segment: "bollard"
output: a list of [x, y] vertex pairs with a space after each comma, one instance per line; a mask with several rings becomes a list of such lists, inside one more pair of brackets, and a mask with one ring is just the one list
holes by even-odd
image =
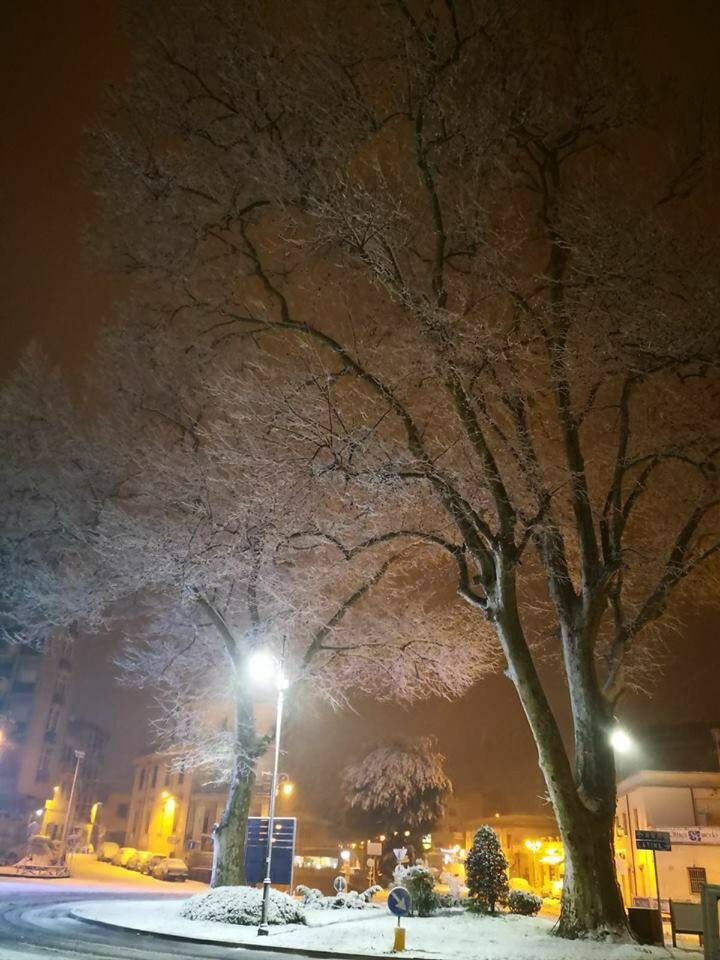
[[394, 928], [394, 937], [393, 952], [400, 952], [405, 950], [406, 934], [406, 929], [398, 925], [398, 926]]

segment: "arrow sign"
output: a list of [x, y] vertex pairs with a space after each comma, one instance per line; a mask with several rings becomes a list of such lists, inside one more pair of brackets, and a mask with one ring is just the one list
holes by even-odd
[[388, 908], [392, 914], [398, 917], [406, 916], [410, 911], [412, 907], [412, 898], [410, 892], [402, 886], [394, 887], [389, 893], [387, 901]]

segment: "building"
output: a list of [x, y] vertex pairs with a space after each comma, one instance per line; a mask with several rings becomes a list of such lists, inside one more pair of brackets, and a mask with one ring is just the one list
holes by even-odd
[[[101, 776], [105, 745], [110, 737], [95, 724], [72, 716], [66, 724], [58, 760], [58, 771], [51, 795], [44, 803], [42, 814], [36, 818], [39, 825], [39, 832], [53, 839], [62, 839], [77, 764], [77, 774], [67, 837], [74, 837], [77, 845], [86, 846], [92, 842], [93, 826], [96, 818], [98, 806], [104, 793]], [[78, 753], [82, 755], [78, 763]]]
[[[616, 823], [616, 859], [619, 881], [626, 905], [647, 906], [656, 905], [657, 882], [660, 887], [660, 899], [699, 900], [701, 883], [720, 883], [720, 772], [702, 772], [642, 770], [619, 782]], [[653, 853], [636, 849], [635, 833], [639, 830], [657, 830], [670, 832], [672, 847], [670, 852]]]
[[53, 787], [58, 785], [66, 766], [64, 749], [69, 718], [67, 695], [72, 659], [72, 637], [55, 637], [46, 643], [42, 651], [0, 640], [0, 730], [2, 734], [0, 745], [0, 851], [9, 852], [26, 840], [29, 822], [53, 795]]

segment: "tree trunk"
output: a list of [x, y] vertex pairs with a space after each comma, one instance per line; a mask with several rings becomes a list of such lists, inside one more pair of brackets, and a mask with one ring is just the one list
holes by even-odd
[[613, 838], [614, 817], [605, 813], [596, 814], [581, 808], [580, 804], [572, 814], [566, 812], [557, 818], [565, 854], [565, 874], [557, 934], [567, 938], [590, 937], [597, 939], [608, 937], [628, 939], [629, 933], [625, 911], [616, 877]]
[[213, 863], [211, 886], [246, 885], [245, 865], [244, 860], [247, 823], [255, 780], [255, 762], [265, 749], [265, 742], [257, 736], [253, 705], [251, 699], [241, 694], [238, 698], [235, 709], [235, 732], [233, 766], [226, 804], [220, 821], [213, 833]]
[[247, 822], [255, 777], [254, 770], [246, 761], [236, 758], [232, 780], [222, 818], [213, 833], [213, 862], [211, 886], [245, 885], [246, 881], [244, 856]]
[[572, 938], [583, 937], [601, 939], [609, 935], [626, 939], [630, 937], [624, 908], [616, 877], [613, 841], [616, 790], [613, 754], [608, 739], [607, 711], [588, 671], [579, 676], [573, 648], [566, 648], [566, 663], [575, 723], [576, 763], [573, 771], [555, 718], [538, 675], [524, 635], [517, 609], [514, 580], [510, 575], [498, 581], [500, 604], [496, 624], [508, 665], [507, 672], [515, 686], [538, 748], [539, 762], [558, 823], [565, 854], [565, 875], [557, 935]]

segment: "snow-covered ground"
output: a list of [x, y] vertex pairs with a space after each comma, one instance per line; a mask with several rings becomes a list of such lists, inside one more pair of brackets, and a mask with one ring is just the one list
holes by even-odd
[[[686, 952], [634, 945], [622, 945], [562, 940], [551, 936], [552, 922], [546, 919], [506, 915], [493, 918], [460, 913], [430, 918], [411, 918], [404, 921], [407, 931], [406, 956], [410, 958], [452, 958], [456, 960], [640, 960], [667, 959], [670, 955], [690, 957]], [[268, 946], [276, 946], [378, 956], [389, 953], [392, 948], [395, 920], [383, 906], [370, 911], [308, 911], [308, 924], [271, 928]], [[222, 923], [190, 921], [179, 916], [182, 901], [83, 903], [74, 907], [73, 915], [144, 932], [170, 934], [190, 939], [220, 941], [228, 944], [257, 943], [257, 928], [234, 926]]]
[[70, 861], [71, 876], [67, 878], [49, 879], [21, 878], [13, 877], [8, 867], [0, 869], [0, 897], [12, 887], [16, 889], [26, 889], [30, 883], [35, 891], [40, 887], [56, 892], [60, 890], [70, 893], [87, 892], [89, 888], [100, 890], [104, 893], [148, 893], [186, 896], [207, 890], [207, 885], [191, 881], [180, 883], [168, 883], [140, 873], [97, 861], [93, 855], [75, 854]]

